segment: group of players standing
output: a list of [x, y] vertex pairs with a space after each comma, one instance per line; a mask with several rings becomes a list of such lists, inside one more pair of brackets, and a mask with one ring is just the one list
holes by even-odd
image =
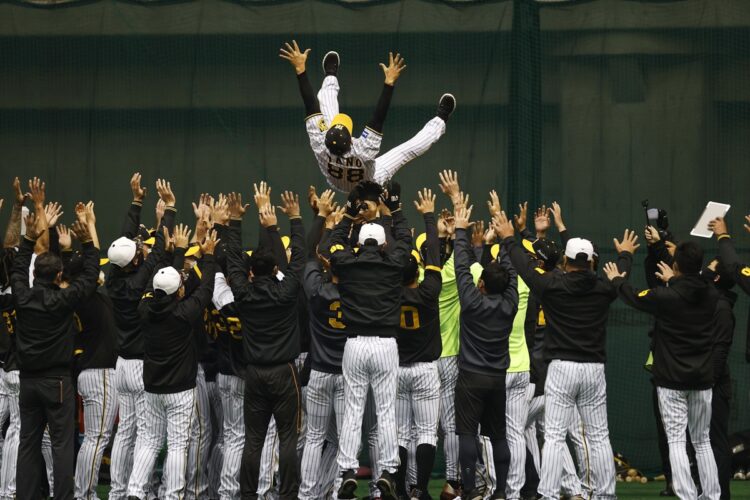
[[[146, 192], [137, 173], [130, 180], [133, 197], [120, 237], [108, 248], [108, 277], [100, 273], [94, 205], [78, 203], [73, 229], [57, 224], [61, 207], [46, 203], [46, 185], [35, 177], [24, 195], [16, 178], [16, 195], [2, 256], [2, 308], [9, 340], [0, 393], [0, 419], [7, 406], [10, 423], [2, 456], [1, 497], [39, 498], [48, 482], [55, 498], [95, 498], [99, 466], [118, 414], [119, 422], [112, 449], [110, 498], [256, 498], [277, 495], [281, 499], [355, 498], [363, 427], [370, 440], [373, 497], [426, 499], [439, 433], [444, 439], [446, 481], [441, 498], [615, 498], [615, 472], [607, 425], [605, 369], [607, 312], [617, 298], [656, 317], [653, 333], [654, 376], [660, 412], [668, 440], [674, 490], [682, 498], [697, 498], [685, 445], [689, 427], [705, 499], [724, 498], [724, 474], [710, 440], [712, 389], [727, 360], [718, 356], [717, 325], [726, 326], [728, 291], [735, 282], [750, 290], [750, 268], [740, 265], [722, 220], [712, 222], [722, 254], [706, 267], [701, 248], [689, 241], [666, 248], [653, 227], [645, 230], [650, 250], [663, 247], [655, 274], [662, 284], [636, 294], [627, 279], [639, 238], [630, 230], [614, 243], [619, 258], [598, 272], [598, 251], [589, 240], [569, 237], [558, 205], [535, 212], [535, 235], [526, 229], [526, 205], [511, 223], [493, 190], [488, 202], [492, 223], [470, 223], [472, 209], [454, 171], [440, 173], [440, 190], [450, 198], [454, 210], [435, 213], [435, 194], [423, 188], [414, 203], [425, 229], [416, 239], [401, 209], [401, 187], [390, 179], [403, 164], [425, 152], [442, 134], [457, 101], [449, 93], [441, 97], [436, 116], [411, 140], [378, 158], [383, 122], [395, 81], [405, 66], [399, 54], [384, 65], [385, 85], [373, 117], [359, 138], [352, 137], [352, 119], [337, 112], [339, 54], [327, 53], [322, 64], [327, 76], [316, 100], [305, 72], [306, 54], [294, 43], [281, 50], [295, 68], [308, 115], [306, 128], [317, 160], [330, 185], [349, 193], [345, 204], [336, 206], [333, 191], [307, 193], [315, 217], [305, 234], [298, 194], [283, 192], [279, 209], [290, 219], [289, 238], [281, 237], [269, 186], [256, 184], [254, 198], [261, 227], [259, 244], [251, 251], [242, 242], [242, 220], [248, 208], [239, 194], [202, 196], [194, 205], [195, 229], [176, 223], [175, 197], [169, 182], [157, 180], [156, 228], [149, 232], [140, 222]], [[86, 432], [78, 457], [74, 461], [75, 390], [82, 396]], [[166, 442], [167, 451], [160, 483], [153, 478], [156, 459]], [[553, 219], [560, 233], [561, 247], [545, 236]], [[30, 197], [35, 211], [23, 221], [23, 205]], [[572, 456], [565, 439], [581, 444]], [[52, 468], [46, 476], [43, 456]]]

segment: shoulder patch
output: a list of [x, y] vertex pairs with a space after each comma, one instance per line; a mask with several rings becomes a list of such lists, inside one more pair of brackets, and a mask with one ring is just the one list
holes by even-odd
[[545, 274], [545, 270], [539, 267], [537, 267], [536, 266], [535, 271], [540, 274]]
[[746, 267], [741, 270], [741, 273], [743, 276], [750, 277], [750, 267]]
[[650, 292], [649, 288], [638, 293], [638, 297], [644, 297]]
[[146, 292], [142, 297], [142, 299], [151, 298], [153, 298], [153, 292]]
[[331, 246], [329, 251], [331, 255], [337, 251], [345, 250], [344, 249], [343, 245], [339, 244], [337, 244], [332, 246]]
[[321, 116], [318, 121], [317, 125], [318, 129], [322, 132], [326, 132], [329, 128], [323, 116]]

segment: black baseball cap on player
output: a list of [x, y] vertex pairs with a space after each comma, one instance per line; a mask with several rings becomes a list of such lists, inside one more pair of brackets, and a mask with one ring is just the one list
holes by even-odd
[[341, 156], [347, 153], [351, 148], [353, 123], [351, 117], [345, 114], [340, 113], [333, 118], [331, 125], [325, 136], [325, 145], [331, 153], [337, 156]]
[[529, 253], [545, 263], [545, 269], [550, 270], [556, 266], [560, 258], [561, 251], [557, 244], [552, 240], [544, 238], [539, 238], [533, 241], [526, 239], [522, 241], [523, 246]]

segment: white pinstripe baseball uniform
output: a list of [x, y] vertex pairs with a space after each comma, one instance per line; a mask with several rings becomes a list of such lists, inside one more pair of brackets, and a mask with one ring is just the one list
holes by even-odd
[[223, 442], [223, 409], [222, 402], [217, 380], [215, 381], [208, 381], [206, 383], [212, 417], [211, 424], [212, 433], [211, 434], [210, 455], [208, 465], [208, 482], [209, 486], [208, 493], [210, 499], [218, 499], [220, 486], [224, 447]]
[[192, 421], [192, 428], [190, 434], [190, 442], [188, 450], [188, 460], [185, 499], [202, 499], [207, 497], [208, 491], [208, 463], [210, 438], [212, 431], [210, 410], [204, 370], [199, 363], [196, 384], [194, 417]]
[[140, 435], [144, 432], [146, 420], [143, 378], [143, 359], [125, 359], [119, 356], [115, 370], [115, 389], [117, 393], [119, 413], [118, 425], [113, 444], [111, 456], [111, 489], [108, 497], [114, 500], [124, 500], [127, 496], [128, 483], [132, 472], [134, 452], [139, 443]]
[[163, 394], [145, 393], [145, 408], [147, 423], [144, 432], [143, 446], [136, 448], [133, 470], [128, 487], [128, 494], [142, 499], [146, 497], [156, 459], [166, 440], [168, 452], [164, 465], [162, 480], [165, 490], [164, 500], [177, 500], [183, 498], [185, 492], [188, 461], [187, 456], [192, 421], [195, 417], [195, 388], [177, 393]]
[[323, 81], [318, 97], [322, 115], [314, 115], [307, 118], [306, 125], [310, 143], [321, 170], [330, 186], [342, 192], [349, 192], [360, 180], [372, 180], [380, 184], [386, 183], [408, 162], [424, 154], [446, 131], [446, 122], [437, 116], [433, 118], [412, 138], [378, 157], [382, 139], [382, 135], [366, 127], [359, 138], [352, 137], [351, 151], [342, 157], [337, 157], [329, 152], [325, 145], [325, 134], [334, 116], [339, 113], [338, 97], [339, 85], [337, 76], [327, 75]]
[[509, 340], [510, 365], [506, 373], [506, 435], [511, 457], [505, 493], [507, 499], [512, 500], [520, 498], [520, 491], [525, 481], [526, 448], [524, 435], [529, 409], [528, 388], [530, 376], [530, 358], [525, 335], [525, 327], [529, 295], [529, 288], [522, 279], [518, 277], [518, 310], [513, 322], [513, 326]]
[[117, 395], [114, 383], [115, 377], [115, 370], [111, 368], [92, 368], [84, 370], [79, 374], [77, 388], [83, 402], [84, 425], [85, 429], [84, 439], [80, 447], [76, 464], [75, 483], [75, 498], [80, 499], [96, 499], [99, 473], [104, 451], [108, 445], [111, 437], [117, 415]]
[[279, 436], [273, 415], [270, 419], [261, 454], [257, 494], [260, 499], [275, 500], [278, 496], [278, 483], [277, 479], [278, 475], [279, 457], [278, 453], [279, 447]]

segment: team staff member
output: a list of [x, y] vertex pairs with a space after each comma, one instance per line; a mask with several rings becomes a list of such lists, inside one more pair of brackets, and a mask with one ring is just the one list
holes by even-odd
[[681, 498], [697, 498], [697, 491], [691, 475], [685, 440], [686, 432], [689, 428], [696, 456], [704, 498], [711, 500], [718, 499], [720, 495], [716, 463], [711, 449], [709, 437], [711, 414], [711, 388], [714, 382], [714, 368], [712, 364], [712, 354], [714, 339], [714, 319], [717, 309], [718, 293], [713, 285], [700, 275], [703, 263], [703, 250], [694, 242], [683, 242], [677, 246], [672, 267], [660, 262], [658, 276], [668, 287], [653, 288], [637, 293], [613, 263], [605, 265], [605, 272], [626, 304], [655, 316], [653, 377], [657, 387], [660, 410], [669, 443], [674, 492]]
[[128, 484], [133, 465], [134, 450], [139, 436], [145, 429], [145, 407], [143, 377], [143, 346], [142, 323], [138, 310], [142, 296], [153, 274], [156, 264], [163, 259], [164, 247], [163, 226], [172, 232], [176, 216], [175, 199], [169, 183], [160, 179], [156, 183], [157, 190], [163, 210], [159, 226], [154, 235], [154, 243], [147, 257], [143, 257], [142, 240], [137, 237], [140, 225], [140, 214], [147, 189], [140, 186], [141, 174], [135, 173], [130, 181], [133, 198], [124, 222], [121, 237], [113, 243], [108, 250], [110, 269], [105, 286], [112, 303], [117, 334], [118, 359], [116, 365], [115, 385], [118, 394], [119, 422], [112, 449], [110, 500], [121, 500], [126, 497]]
[[[377, 417], [380, 476], [376, 484], [384, 498], [394, 498], [396, 494], [393, 476], [398, 466], [398, 447], [395, 411], [397, 386], [398, 350], [396, 339], [403, 291], [402, 272], [409, 259], [411, 247], [411, 233], [400, 209], [392, 210], [394, 243], [386, 247], [386, 231], [382, 225], [369, 222], [363, 225], [358, 234], [359, 249], [356, 254], [347, 242], [353, 220], [362, 213], [367, 220], [373, 220], [376, 212], [376, 202], [362, 199], [368, 195], [362, 193], [379, 191], [373, 182], [362, 182], [350, 193], [344, 218], [332, 232], [330, 240], [332, 246], [331, 269], [338, 276], [343, 320], [348, 332], [342, 363], [345, 386], [346, 405], [340, 437], [338, 462], [342, 475], [342, 482], [338, 494], [339, 498], [353, 498], [357, 487], [355, 471], [359, 466], [357, 458], [361, 441], [361, 428], [368, 388], [372, 388]], [[398, 205], [399, 201], [391, 195], [388, 199]], [[385, 225], [390, 223], [388, 216], [383, 218]]]
[[[717, 218], [708, 225], [717, 237], [721, 262], [732, 272], [737, 283], [746, 293], [750, 294], [750, 266], [740, 262], [739, 258], [732, 244], [731, 236], [729, 235], [726, 224], [723, 218]], [[750, 233], [750, 214], [746, 218], [748, 223], [744, 227]], [[750, 362], [750, 346], [746, 356]], [[747, 330], [750, 339], [750, 325]]]
[[[111, 301], [100, 287], [93, 292], [76, 307], [75, 314], [79, 331], [76, 337], [75, 359], [77, 378], [77, 389], [82, 399], [85, 433], [77, 456], [75, 478], [75, 499], [97, 499], [98, 478], [104, 451], [110, 441], [117, 414], [117, 394], [114, 385], [116, 354], [116, 336]], [[61, 225], [57, 227], [59, 243], [63, 260], [63, 286], [67, 287], [74, 279], [78, 278], [83, 270], [83, 260], [80, 253], [71, 251], [71, 234], [65, 226]], [[80, 204], [76, 206], [76, 214], [80, 222], [86, 224], [95, 246], [99, 247], [92, 202], [86, 205]]]
[[19, 399], [21, 427], [17, 467], [17, 497], [27, 499], [38, 497], [43, 479], [41, 443], [45, 427], [49, 429], [53, 451], [54, 497], [61, 500], [73, 499], [74, 490], [74, 447], [73, 443], [74, 429], [71, 423], [75, 418], [75, 398], [71, 377], [74, 343], [73, 309], [94, 290], [99, 271], [97, 249], [91, 239], [86, 226], [77, 221], [73, 228], [81, 242], [84, 261], [82, 274], [65, 289], [59, 287], [62, 271], [62, 262], [59, 257], [48, 252], [38, 256], [35, 263], [33, 288], [29, 287], [29, 267], [36, 239], [49, 229], [44, 211], [45, 185], [36, 178], [28, 184], [35, 207], [36, 220], [27, 219], [27, 232], [15, 261], [11, 275], [11, 284], [18, 324], [17, 342], [20, 371], [20, 394]]
[[134, 465], [128, 487], [128, 495], [131, 500], [147, 498], [148, 488], [156, 459], [166, 439], [167, 451], [162, 482], [164, 494], [159, 496], [167, 500], [179, 500], [185, 496], [188, 456], [189, 434], [195, 418], [196, 381], [198, 366], [198, 357], [192, 337], [194, 326], [202, 316], [204, 310], [210, 303], [213, 293], [215, 268], [213, 255], [217, 240], [215, 231], [210, 231], [201, 245], [202, 260], [201, 264], [202, 274], [200, 286], [186, 297], [184, 281], [178, 269], [182, 269], [182, 260], [189, 241], [190, 230], [180, 224], [169, 239], [166, 256], [171, 257], [174, 250], [174, 265], [158, 269], [152, 280], [153, 289], [144, 294], [139, 310], [143, 323], [144, 362], [143, 375], [145, 394], [146, 427], [143, 438], [139, 437], [135, 452]]
[[440, 384], [436, 361], [440, 356], [442, 349], [440, 331], [438, 299], [441, 287], [439, 240], [434, 214], [435, 198], [430, 189], [425, 189], [419, 193], [415, 206], [424, 217], [426, 240], [422, 248], [425, 266], [423, 280], [418, 283], [420, 268], [415, 256], [411, 257], [403, 272], [404, 289], [401, 310], [401, 319], [397, 338], [399, 359], [397, 400], [396, 405], [400, 463], [395, 484], [400, 495], [406, 497], [406, 472], [408, 464], [408, 447], [412, 436], [412, 429], [416, 429], [416, 487], [411, 489], [408, 498], [421, 500], [429, 497], [427, 489], [435, 458], [440, 400]]
[[[241, 256], [240, 246], [233, 240], [227, 251], [229, 283], [233, 293], [235, 305], [241, 324], [247, 362], [245, 381], [244, 409], [246, 434], [241, 469], [241, 493], [243, 498], [256, 499], [257, 495], [261, 452], [272, 414], [275, 420], [279, 435], [279, 453], [280, 499], [285, 500], [297, 499], [299, 484], [296, 449], [301, 425], [301, 387], [295, 361], [300, 351], [300, 345], [297, 307], [300, 288], [300, 274], [304, 265], [304, 229], [301, 219], [298, 195], [289, 192], [282, 194], [283, 210], [290, 219], [291, 233], [292, 257], [283, 280], [277, 279], [278, 263], [273, 254], [265, 250], [256, 250], [251, 259], [251, 281], [249, 281]], [[276, 225], [275, 208], [266, 205], [260, 215], [262, 227]]]
[[[565, 274], [544, 273], [514, 240], [514, 227], [502, 213], [493, 220], [493, 228], [501, 239], [503, 247], [509, 252], [513, 265], [538, 299], [545, 313], [547, 328], [545, 339], [545, 360], [550, 361], [545, 389], [545, 440], [542, 456], [542, 474], [539, 491], [543, 498], [555, 498], [559, 495], [566, 434], [577, 407], [585, 425], [590, 451], [592, 472], [597, 481], [594, 494], [600, 498], [615, 498], [615, 474], [607, 422], [604, 365], [606, 358], [606, 325], [610, 304], [618, 297], [615, 288], [607, 281], [597, 276], [593, 271], [594, 248], [590, 241], [578, 238], [568, 239], [563, 263]], [[629, 272], [637, 237], [631, 232], [626, 232], [623, 243], [615, 240], [622, 270]]]
[[[323, 494], [321, 477], [325, 470], [321, 468], [324, 441], [330, 429], [333, 415], [337, 432], [342, 427], [344, 409], [344, 383], [341, 365], [346, 339], [346, 326], [341, 320], [341, 300], [338, 289], [336, 276], [325, 272], [321, 262], [328, 253], [317, 247], [323, 232], [333, 227], [332, 204], [333, 192], [327, 191], [319, 197], [316, 204], [318, 212], [311, 228], [308, 240], [308, 260], [304, 269], [303, 287], [308, 301], [310, 314], [311, 348], [310, 352], [311, 372], [306, 392], [307, 427], [306, 440], [301, 463], [301, 482], [299, 498], [303, 500], [319, 498]], [[335, 444], [328, 442], [325, 446], [337, 448]]]
[[489, 438], [492, 445], [493, 459], [496, 475], [496, 489], [491, 498], [504, 498], [510, 457], [506, 434], [505, 408], [506, 404], [506, 371], [510, 363], [508, 341], [518, 306], [517, 276], [506, 253], [502, 255], [500, 261], [491, 263], [483, 270], [479, 283], [475, 287], [469, 269], [471, 248], [467, 232], [471, 210], [460, 204], [455, 207], [456, 234], [455, 265], [461, 308], [460, 322], [461, 344], [459, 355], [459, 372], [455, 398], [456, 416], [456, 431], [459, 437], [459, 458], [464, 489], [461, 498], [473, 500], [484, 498], [475, 487], [475, 473], [478, 454], [476, 436], [480, 434]]

